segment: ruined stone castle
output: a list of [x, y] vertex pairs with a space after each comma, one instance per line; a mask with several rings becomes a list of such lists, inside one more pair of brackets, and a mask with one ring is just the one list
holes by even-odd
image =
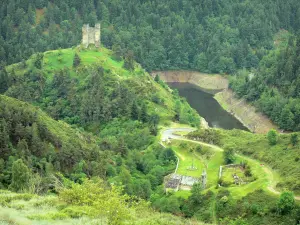
[[96, 47], [100, 47], [101, 39], [100, 25], [99, 23], [94, 25], [96, 26], [94, 27], [90, 27], [89, 24], [84, 24], [82, 28], [82, 44], [87, 48], [90, 44], [94, 44]]

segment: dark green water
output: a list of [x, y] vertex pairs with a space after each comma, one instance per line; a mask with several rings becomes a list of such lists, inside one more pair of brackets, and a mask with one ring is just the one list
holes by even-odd
[[229, 113], [222, 108], [219, 104], [213, 97], [213, 95], [205, 92], [201, 90], [195, 85], [187, 83], [167, 83], [170, 87], [179, 91], [180, 96], [185, 97], [189, 103], [208, 123], [210, 127], [214, 127], [226, 129], [232, 129], [236, 128], [237, 129], [248, 130], [242, 123]]

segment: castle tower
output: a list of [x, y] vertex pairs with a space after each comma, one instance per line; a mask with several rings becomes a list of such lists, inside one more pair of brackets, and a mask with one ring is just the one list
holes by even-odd
[[101, 30], [100, 32], [101, 27], [100, 23], [99, 23], [95, 25], [95, 45], [96, 47], [100, 47], [101, 43]]
[[88, 24], [84, 24], [82, 28], [82, 43], [85, 47], [86, 48], [88, 47], [89, 43], [89, 34], [88, 36], [89, 32], [89, 26]]
[[100, 29], [101, 27], [99, 23], [94, 26], [96, 27], [90, 27], [89, 24], [84, 24], [82, 28], [82, 43], [86, 49], [90, 44], [94, 44], [96, 47], [100, 47], [101, 43], [101, 33]]

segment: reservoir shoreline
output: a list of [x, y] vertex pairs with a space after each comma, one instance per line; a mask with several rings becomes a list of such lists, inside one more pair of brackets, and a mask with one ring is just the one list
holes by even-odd
[[278, 129], [266, 116], [256, 110], [254, 106], [248, 103], [243, 99], [239, 99], [235, 97], [234, 93], [227, 87], [229, 83], [227, 78], [218, 74], [208, 74], [202, 73], [195, 71], [154, 71], [150, 74], [154, 77], [157, 73], [159, 75], [161, 80], [165, 81], [167, 83], [187, 83], [195, 85], [201, 90], [214, 95], [214, 97], [223, 109], [225, 110], [233, 116], [252, 132], [257, 133], [267, 133], [271, 129]]

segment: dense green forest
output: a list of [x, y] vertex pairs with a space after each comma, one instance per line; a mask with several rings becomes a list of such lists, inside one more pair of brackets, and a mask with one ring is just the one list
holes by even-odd
[[[300, 206], [296, 200], [300, 198], [299, 133], [279, 134], [273, 129], [266, 135], [237, 130], [203, 129], [200, 116], [176, 90], [172, 90], [157, 76], [153, 79], [146, 71], [174, 69], [189, 69], [204, 72], [230, 74], [230, 86], [238, 96], [252, 103], [284, 130], [300, 132], [300, 37], [297, 33], [300, 28], [300, 2], [296, 0], [281, 1], [277, 0], [169, 0], [165, 1], [77, 0], [2, 0], [0, 6], [0, 223], [7, 224], [107, 224], [115, 225], [124, 224], [198, 224], [207, 223], [225, 225], [254, 225], [258, 224], [299, 225]], [[170, 175], [181, 166], [185, 169], [184, 177], [194, 172], [199, 180], [204, 167], [211, 176], [206, 187], [199, 183], [192, 185], [189, 190], [169, 191], [165, 187]], [[82, 24], [87, 23], [93, 26], [97, 22], [101, 22], [101, 48], [80, 46]], [[223, 165], [235, 163], [248, 180], [237, 185], [233, 179], [236, 171], [224, 178], [218, 172]], [[196, 130], [185, 136], [179, 132], [179, 140], [163, 139], [163, 130], [181, 127]], [[191, 167], [187, 158], [192, 156]], [[201, 168], [195, 168], [196, 161]]]
[[[138, 145], [142, 143], [142, 140], [132, 139], [125, 141], [122, 136], [119, 142], [115, 143], [118, 140], [109, 140], [109, 137], [115, 137], [115, 129], [131, 129], [131, 136], [136, 132], [140, 135], [143, 131], [145, 148], [151, 144], [151, 137], [144, 132], [140, 125], [127, 123], [126, 126], [119, 122], [115, 122], [105, 129], [100, 138], [73, 128], [69, 125], [61, 121], [56, 121], [52, 119], [39, 109], [32, 106], [26, 103], [1, 95], [0, 102], [1, 121], [0, 122], [1, 133], [0, 160], [1, 165], [0, 180], [1, 188], [9, 188], [15, 191], [29, 191], [40, 194], [45, 193], [53, 186], [53, 176], [57, 176], [61, 178], [57, 172], [61, 173], [67, 178], [75, 182], [82, 182], [84, 178], [99, 177], [110, 179], [111, 177], [111, 182], [118, 183], [125, 185], [125, 192], [145, 199], [149, 198], [153, 190], [162, 183], [163, 177], [171, 169], [173, 169], [176, 159], [172, 149], [164, 149], [158, 145], [154, 145], [147, 151], [142, 153], [143, 148]], [[21, 168], [25, 172], [19, 175], [18, 171]]]
[[[105, 177], [105, 161], [106, 157], [103, 151], [99, 151], [98, 140], [90, 134], [81, 131], [77, 129], [72, 129], [71, 126], [61, 121], [56, 121], [47, 116], [43, 111], [26, 103], [1, 95], [0, 98], [0, 112], [1, 116], [0, 127], [1, 131], [0, 162], [0, 183], [2, 188], [10, 186], [13, 190], [18, 191], [29, 188], [32, 182], [40, 182], [40, 186], [36, 188], [38, 193], [44, 193], [50, 186], [51, 181], [50, 177], [56, 170], [64, 174], [68, 174], [76, 180], [77, 180], [76, 170], [79, 176], [83, 165], [90, 165], [90, 168], [85, 167], [85, 176], [96, 176]], [[35, 176], [29, 179], [30, 176], [25, 177], [25, 180], [18, 182], [18, 177], [14, 177], [14, 169], [17, 165], [24, 169], [24, 173], [30, 169]], [[13, 184], [15, 179], [18, 185]]]
[[0, 4], [0, 62], [8, 64], [19, 62], [35, 53], [51, 49], [65, 48], [77, 45], [81, 38], [81, 28], [83, 23], [89, 23], [93, 25], [97, 20], [102, 22], [102, 41], [105, 46], [113, 49], [123, 55], [127, 55], [129, 50], [133, 51], [135, 59], [148, 70], [167, 69], [195, 69], [205, 72], [222, 72], [231, 73], [241, 68], [249, 68], [256, 67], [266, 51], [273, 48], [273, 36], [280, 28], [296, 32], [300, 27], [300, 4], [298, 0], [279, 1], [215, 0], [190, 1], [186, 0], [152, 1], [142, 1], [136, 0], [128, 2], [119, 0], [111, 1], [78, 0], [74, 1], [16, 0], [3, 0]]
[[[170, 124], [171, 120], [199, 126], [199, 116], [190, 107], [185, 100], [180, 98], [176, 91], [172, 92], [158, 77], [154, 80], [135, 63], [131, 71], [123, 68], [127, 66], [125, 62], [112, 60], [115, 54], [103, 48], [101, 53], [94, 49], [84, 50], [77, 48], [49, 52], [33, 55], [29, 60], [9, 66], [4, 70], [6, 87], [1, 91], [16, 98], [0, 95], [0, 136], [1, 140], [0, 153], [0, 178], [1, 188], [26, 194], [7, 197], [5, 192], [0, 198], [0, 206], [13, 208], [10, 202], [19, 199], [30, 200], [36, 198], [34, 194], [54, 193], [59, 195], [60, 201], [64, 201], [66, 205], [62, 207], [53, 199], [52, 206], [58, 213], [36, 214], [29, 213], [28, 218], [36, 220], [49, 220], [79, 217], [83, 215], [93, 218], [101, 216], [105, 218], [110, 216], [97, 213], [103, 209], [93, 199], [94, 205], [79, 203], [89, 197], [82, 196], [85, 189], [102, 185], [106, 191], [110, 191], [110, 199], [103, 200], [106, 207], [118, 208], [119, 217], [108, 218], [109, 221], [126, 221], [139, 206], [140, 199], [149, 200], [162, 212], [175, 213], [180, 211], [179, 206], [185, 202], [193, 205], [194, 196], [187, 200], [165, 197], [162, 183], [165, 176], [174, 170], [177, 159], [172, 149], [162, 147], [156, 140], [158, 124]], [[96, 177], [104, 179], [104, 183], [96, 183], [85, 181]], [[161, 216], [159, 224], [169, 224]], [[146, 205], [141, 209], [145, 214], [149, 209]], [[37, 106], [47, 111], [55, 120], [50, 117]], [[123, 188], [115, 190], [110, 184]], [[202, 197], [198, 190], [196, 198]], [[181, 219], [177, 218], [174, 223], [179, 223]], [[110, 224], [122, 224], [122, 222], [114, 222]], [[93, 188], [95, 195], [100, 193]], [[90, 62], [95, 56], [97, 60]], [[127, 201], [135, 201], [134, 205]], [[29, 203], [26, 208], [32, 207]], [[92, 133], [87, 133], [84, 128]], [[187, 217], [194, 215], [189, 213]]]
[[[87, 49], [76, 48], [46, 52], [33, 55], [29, 60], [6, 67], [3, 71], [6, 86], [2, 86], [4, 94], [15, 98], [1, 95], [1, 163], [1, 187], [19, 191], [28, 191], [28, 185], [36, 186], [35, 182], [42, 180], [41, 187], [31, 191], [35, 193], [45, 193], [51, 190], [52, 177], [66, 178], [71, 181], [80, 183], [86, 178], [90, 178], [95, 176], [103, 178], [115, 184], [124, 185], [124, 193], [144, 199], [149, 199], [151, 195], [163, 181], [163, 177], [174, 169], [176, 160], [174, 153], [171, 149], [165, 149], [155, 142], [159, 124], [168, 124], [172, 121], [186, 123], [198, 127], [200, 123], [200, 117], [176, 91], [172, 92], [159, 78], [153, 79], [137, 64], [133, 62], [130, 70], [126, 69], [128, 62], [121, 60], [114, 60], [116, 54], [104, 48], [100, 52], [93, 48]], [[13, 188], [14, 173], [13, 167], [17, 163], [28, 172], [28, 177], [35, 177], [29, 182], [25, 181], [19, 188]], [[51, 118], [41, 111], [37, 106], [48, 112]], [[19, 102], [16, 98], [30, 103]], [[86, 134], [84, 129], [91, 132]], [[32, 107], [29, 103], [36, 105]]]
[[300, 36], [295, 36], [286, 32], [282, 32], [277, 41], [278, 43], [276, 49], [269, 52], [261, 61], [257, 70], [253, 70], [252, 74], [246, 71], [241, 71], [235, 76], [231, 78], [230, 86], [239, 97], [245, 97], [249, 102], [254, 102], [257, 107], [277, 124], [278, 124], [280, 128], [285, 130], [300, 131], [300, 48]]

